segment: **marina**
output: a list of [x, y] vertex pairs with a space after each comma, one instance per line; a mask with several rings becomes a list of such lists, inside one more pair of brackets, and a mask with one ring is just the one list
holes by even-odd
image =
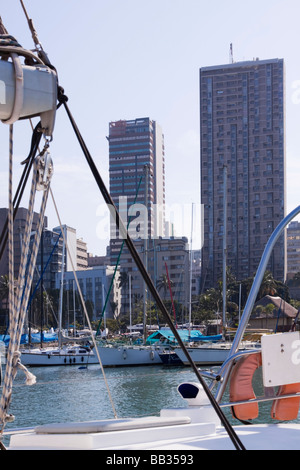
[[[159, 233], [154, 230], [157, 221], [148, 210], [156, 201], [165, 201], [164, 138], [160, 126], [149, 118], [109, 122], [109, 155], [110, 191], [72, 113], [72, 101], [59, 83], [60, 69], [52, 64], [28, 15], [24, 2], [20, 0], [35, 46], [34, 50], [23, 47], [0, 20], [0, 118], [8, 127], [8, 192], [0, 243], [0, 259], [6, 270], [1, 279], [1, 296], [5, 347], [1, 342], [0, 450], [72, 450], [186, 452], [205, 450], [300, 450], [300, 351], [299, 310], [284, 302], [283, 314], [280, 306], [284, 297], [290, 300], [285, 277], [285, 234], [288, 226], [300, 213], [299, 204], [286, 214], [284, 196], [284, 100], [283, 59], [246, 61], [235, 64], [231, 43], [229, 65], [200, 68], [201, 144], [208, 139], [201, 151], [201, 171], [207, 172], [202, 180], [203, 234], [201, 280], [205, 295], [201, 296], [200, 282], [193, 300], [193, 203], [190, 244], [187, 237], [165, 236], [170, 221], [164, 219]], [[111, 217], [111, 240], [100, 271], [100, 256], [93, 259], [95, 270], [87, 264], [85, 244], [73, 228], [63, 224], [52, 191], [56, 184], [55, 156], [51, 153], [62, 111], [81, 150], [91, 178]], [[30, 148], [14, 198], [15, 123], [29, 120], [32, 132]], [[24, 345], [24, 341], [38, 317], [41, 339], [46, 317], [50, 332], [56, 320], [57, 343]], [[123, 217], [120, 198], [132, 184], [139, 206], [133, 222]], [[56, 248], [60, 251], [51, 269], [48, 287], [53, 287], [53, 315], [43, 309], [51, 304], [45, 292], [46, 268]], [[48, 200], [52, 200], [59, 226], [46, 233], [45, 228]], [[16, 217], [28, 177], [31, 184], [27, 195], [24, 225]], [[218, 162], [212, 160], [224, 147], [224, 131], [231, 137], [231, 153], [218, 155]], [[119, 344], [102, 340], [129, 338], [132, 333], [138, 338], [137, 343]], [[242, 94], [232, 95], [230, 78], [232, 70], [238, 71], [236, 87]], [[257, 306], [258, 298], [267, 301], [276, 294], [276, 303], [269, 306]], [[44, 267], [45, 234], [52, 249]], [[246, 341], [247, 330], [255, 330], [257, 341]], [[148, 336], [147, 319], [151, 326], [153, 314], [157, 323]], [[143, 331], [132, 331], [132, 315]], [[138, 240], [133, 239], [131, 230], [137, 220]], [[175, 280], [182, 302], [175, 304]], [[268, 110], [263, 110], [261, 94], [268, 99]], [[257, 133], [263, 125], [268, 134], [260, 137]], [[109, 327], [119, 332], [115, 336], [109, 334]], [[162, 262], [164, 271], [157, 272], [157, 265]], [[211, 132], [218, 125], [218, 139]], [[226, 83], [216, 80], [224, 73]], [[228, 118], [226, 123], [221, 117], [225, 111]], [[143, 221], [138, 219], [142, 211], [146, 216]], [[256, 181], [250, 186], [250, 173]], [[178, 328], [179, 315], [181, 324], [189, 327]], [[140, 187], [145, 194], [138, 199]], [[245, 191], [240, 199], [239, 186]], [[278, 277], [273, 278], [270, 265]], [[130, 323], [130, 334], [124, 332]]]
[[[88, 368], [68, 367], [36, 368], [32, 370], [37, 378], [37, 383], [32, 387], [26, 387], [22, 375], [17, 376], [13, 393], [11, 413], [16, 416], [14, 423], [10, 423], [6, 428], [6, 432], [18, 428], [31, 428], [46, 422], [53, 423], [65, 421], [85, 421], [97, 419], [110, 419], [114, 416], [99, 365], [88, 365]], [[137, 416], [156, 415], [162, 407], [180, 406], [184, 406], [184, 402], [178, 394], [176, 389], [179, 382], [193, 378], [193, 373], [188, 369], [180, 367], [176, 369], [158, 365], [147, 367], [110, 368], [106, 370], [106, 375], [118, 416], [123, 418]], [[5, 442], [10, 442], [7, 435]]]
[[[9, 446], [10, 450], [35, 449], [74, 449], [98, 450], [151, 449], [157, 450], [174, 449], [180, 450], [220, 449], [293, 449], [299, 448], [300, 425], [292, 422], [298, 419], [300, 396], [299, 367], [293, 350], [299, 343], [299, 332], [265, 335], [261, 336], [261, 349], [240, 350], [241, 344], [266, 266], [275, 243], [290, 219], [300, 212], [300, 207], [296, 207], [278, 226], [270, 238], [260, 262], [259, 268], [249, 294], [242, 318], [232, 343], [229, 355], [219, 369], [205, 371], [197, 368], [176, 330], [170, 324], [173, 334], [183, 349], [199, 382], [182, 382], [177, 386], [177, 390], [186, 403], [186, 407], [177, 407], [174, 399], [171, 408], [161, 408], [158, 416], [149, 415], [139, 418], [135, 408], [135, 417], [118, 418], [106, 377], [105, 382], [115, 418], [89, 421], [74, 421], [74, 415], [71, 421], [53, 422], [12, 434]], [[247, 424], [259, 416], [259, 404], [270, 401], [271, 406], [270, 417], [280, 423], [274, 424], [265, 418], [264, 423], [251, 426], [233, 426], [222, 408], [231, 410], [232, 416], [243, 424]], [[264, 385], [263, 390], [264, 396], [257, 397], [254, 391], [253, 377], [257, 370], [263, 370], [259, 381]], [[206, 380], [212, 381], [212, 385], [218, 386], [214, 397]], [[37, 378], [27, 373], [27, 379], [33, 384]], [[229, 379], [229, 396], [226, 395], [226, 387]], [[126, 391], [117, 395], [128, 398]], [[143, 389], [138, 386], [138, 392], [143, 394]], [[275, 393], [275, 385], [280, 387]], [[157, 395], [157, 383], [154, 394]], [[150, 393], [147, 387], [147, 398]], [[292, 421], [291, 425], [284, 422]], [[155, 401], [160, 404], [156, 396]], [[132, 404], [132, 392], [130, 398]]]
[[[36, 368], [34, 372], [37, 378], [37, 383], [32, 387], [27, 387], [24, 383], [22, 376], [17, 376], [13, 392], [11, 412], [16, 418], [14, 422], [8, 424], [5, 430], [5, 443], [9, 443], [9, 433], [17, 429], [33, 428], [46, 422], [53, 423], [87, 421], [98, 419], [113, 419], [114, 417], [101, 371], [99, 366], [90, 364], [87, 368], [81, 369], [74, 367], [54, 368]], [[148, 367], [107, 369], [106, 374], [110, 389], [117, 412], [118, 418], [153, 416], [159, 414], [161, 408], [185, 407], [185, 402], [177, 392], [178, 383], [194, 381], [194, 374], [189, 368], [157, 366]], [[261, 423], [270, 422], [270, 408], [266, 403], [262, 407], [258, 422]], [[233, 424], [234, 421], [228, 409], [226, 413]], [[255, 389], [259, 387], [257, 378], [256, 380]], [[296, 422], [300, 422], [298, 418]]]
[[[93, 421], [97, 419], [115, 420], [99, 365], [90, 365], [84, 368], [70, 367], [63, 367], [35, 368], [34, 372], [37, 378], [37, 383], [32, 387], [26, 386], [21, 375], [16, 378], [12, 399], [11, 412], [16, 418], [14, 422], [7, 425], [3, 441], [5, 445], [9, 445], [11, 433], [21, 430], [31, 429], [44, 423], [83, 422]], [[177, 391], [177, 387], [179, 383], [194, 381], [194, 373], [188, 368], [155, 365], [150, 367], [128, 367], [107, 369], [106, 374], [110, 389], [117, 412], [118, 419], [149, 416], [157, 416], [162, 408], [183, 408], [187, 405]], [[260, 407], [260, 414], [256, 424], [271, 423], [269, 403], [262, 403]], [[254, 389], [261, 394], [260, 375], [255, 375], [254, 380]], [[224, 409], [225, 413], [232, 425], [236, 424], [229, 409]], [[300, 423], [299, 417], [292, 423]]]

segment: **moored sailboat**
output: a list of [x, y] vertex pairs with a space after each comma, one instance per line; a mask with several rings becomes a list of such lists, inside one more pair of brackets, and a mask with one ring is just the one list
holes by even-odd
[[[77, 338], [75, 337], [65, 337], [62, 330], [63, 291], [64, 265], [62, 262], [61, 281], [58, 322], [57, 345], [46, 347], [23, 347], [21, 350], [21, 361], [26, 366], [48, 366], [46, 367], [55, 366], [80, 365], [94, 364], [99, 363], [98, 356], [94, 353], [90, 336]], [[63, 254], [62, 259], [64, 259], [64, 255], [66, 248], [66, 238], [63, 232]]]
[[[212, 381], [212, 386], [207, 388], [199, 383], [184, 383], [178, 386], [179, 393], [187, 402], [187, 408], [163, 409], [158, 417], [104, 420], [81, 423], [62, 423], [39, 426], [31, 432], [19, 433], [11, 437], [11, 449], [67, 449], [146, 450], [182, 450], [190, 452], [198, 450], [272, 450], [300, 449], [300, 424], [285, 422], [297, 418], [300, 401], [300, 374], [298, 363], [299, 332], [284, 333], [262, 336], [262, 350], [252, 351], [240, 351], [239, 347], [249, 319], [266, 265], [275, 242], [286, 225], [300, 210], [300, 206], [277, 227], [266, 248], [255, 279], [236, 335], [228, 358], [218, 371], [205, 373], [206, 377]], [[271, 417], [275, 420], [275, 424], [230, 425], [224, 417], [222, 408], [230, 407], [235, 418], [243, 422], [258, 417], [260, 403], [267, 400], [272, 402]], [[256, 397], [252, 388], [252, 377], [256, 369], [262, 366], [264, 384], [269, 390], [266, 396]], [[224, 392], [228, 383], [230, 388], [230, 400], [224, 403]], [[270, 394], [270, 386], [279, 386], [278, 393]], [[211, 394], [216, 386], [215, 401]]]

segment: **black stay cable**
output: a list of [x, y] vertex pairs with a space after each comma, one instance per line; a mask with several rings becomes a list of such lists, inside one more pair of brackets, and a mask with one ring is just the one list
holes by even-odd
[[[59, 106], [64, 105], [72, 126], [100, 191], [112, 214], [116, 220], [116, 224], [138, 268], [154, 299], [169, 325], [171, 330], [179, 345], [183, 350], [195, 374], [206, 393], [214, 409], [227, 432], [232, 442], [237, 450], [245, 450], [244, 446], [225, 416], [222, 411], [192, 359], [174, 325], [171, 318], [162, 301], [143, 263], [140, 258], [134, 245], [120, 217], [116, 207], [101, 177], [86, 145], [81, 135], [67, 104], [67, 99], [62, 88], [58, 86], [58, 98]], [[32, 145], [29, 157], [23, 162], [26, 164], [18, 190], [14, 200], [15, 208], [14, 217], [18, 208], [26, 183], [42, 133], [38, 137], [38, 132], [36, 127], [33, 138]], [[3, 253], [5, 243], [3, 243], [4, 238], [7, 237], [7, 226], [3, 228], [0, 240], [0, 246], [3, 245], [0, 255], [0, 260]], [[35, 41], [39, 45], [33, 25], [29, 22]], [[28, 20], [29, 19], [22, 0], [20, 0]], [[51, 65], [47, 58], [47, 66]], [[0, 443], [0, 451], [1, 449], [1, 441]]]
[[221, 409], [211, 392], [199, 371], [191, 357], [175, 327], [170, 316], [163, 303], [130, 237], [120, 217], [117, 209], [101, 177], [86, 145], [83, 139], [67, 104], [67, 97], [62, 95], [62, 88], [60, 98], [63, 99], [63, 103], [74, 131], [85, 156], [87, 162], [90, 168], [98, 186], [107, 205], [113, 216], [116, 220], [117, 227], [126, 243], [129, 250], [136, 264], [154, 299], [167, 321], [179, 345], [183, 350], [200, 383], [205, 391], [213, 407], [234, 445], [237, 450], [245, 450], [245, 448]]

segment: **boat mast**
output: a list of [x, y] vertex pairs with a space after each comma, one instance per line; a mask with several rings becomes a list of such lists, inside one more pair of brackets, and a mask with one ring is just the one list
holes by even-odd
[[193, 207], [194, 203], [192, 203], [191, 225], [191, 231], [190, 250], [190, 274], [189, 293], [189, 338], [191, 334], [191, 321], [192, 317], [191, 312], [192, 308], [192, 277], [193, 257], [192, 242], [193, 234]]
[[40, 322], [41, 320], [40, 326], [41, 330], [40, 345], [42, 349], [43, 347], [43, 330], [44, 310], [44, 285], [43, 278], [44, 264], [43, 260], [44, 256], [44, 226], [43, 224], [41, 235], [41, 243], [40, 241], [41, 247], [41, 254], [40, 252], [41, 260], [41, 272], [40, 270], [41, 276], [41, 282], [40, 293], [41, 297], [40, 301], [41, 311], [41, 315]]
[[63, 227], [64, 233], [63, 245], [62, 256], [61, 278], [60, 289], [59, 313], [59, 325], [58, 340], [59, 348], [61, 348], [62, 344], [61, 331], [62, 333], [62, 316], [63, 296], [64, 276], [65, 255], [65, 240], [66, 234], [65, 227]]
[[76, 317], [75, 300], [75, 280], [73, 280], [73, 334], [74, 338], [76, 335], [76, 331], [75, 327]]
[[130, 333], [132, 333], [132, 310], [131, 293], [131, 274], [129, 274], [129, 306], [130, 322]]
[[[145, 203], [146, 213], [145, 222], [146, 226], [144, 229], [144, 263], [146, 271], [148, 271], [148, 238], [149, 234], [148, 213], [148, 182], [149, 168], [146, 164], [144, 168], [145, 174]], [[144, 344], [146, 344], [147, 336], [147, 296], [148, 294], [147, 285], [144, 279], [144, 294], [143, 317], [143, 334]]]
[[226, 280], [226, 275], [227, 253], [227, 167], [228, 166], [224, 165], [223, 170], [224, 170], [223, 177], [224, 178], [223, 189], [224, 193], [223, 194], [223, 313], [222, 322], [223, 336], [225, 340], [226, 318]]
[[[103, 321], [104, 327], [105, 339], [106, 337], [106, 310], [104, 310]], [[105, 299], [104, 287], [104, 283], [102, 281], [102, 305], [104, 305]]]

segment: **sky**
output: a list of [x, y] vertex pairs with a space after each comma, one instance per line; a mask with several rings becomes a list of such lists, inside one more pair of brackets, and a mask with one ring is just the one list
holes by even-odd
[[[98, 169], [108, 188], [108, 122], [148, 117], [158, 122], [162, 128], [165, 139], [166, 203], [168, 208], [180, 205], [182, 211], [175, 227], [176, 235], [192, 236], [193, 248], [200, 248], [201, 240], [200, 202], [199, 71], [201, 67], [229, 63], [229, 49], [232, 42], [234, 61], [280, 58], [285, 59], [286, 77], [286, 173], [287, 213], [299, 205], [300, 164], [299, 159], [300, 87], [299, 33], [300, 0], [253, 0], [249, 2], [234, 0], [150, 0], [50, 0], [24, 0], [28, 15], [32, 19], [41, 44], [58, 72], [59, 82], [69, 99], [68, 104]], [[57, 112], [55, 128], [50, 150], [54, 165], [54, 173], [51, 185], [62, 223], [77, 229], [77, 238], [83, 238], [90, 253], [104, 255], [108, 241], [108, 212], [63, 108]], [[19, 0], [1, 1], [0, 15], [9, 33], [17, 38], [24, 48], [33, 49], [33, 41]], [[21, 162], [29, 154], [31, 131], [28, 121], [16, 123], [14, 127], [14, 189], [22, 170]], [[8, 125], [0, 124], [0, 207], [7, 207], [8, 167]], [[59, 224], [50, 198], [46, 213], [50, 230]], [[27, 207], [28, 202], [25, 196], [20, 206]], [[193, 211], [193, 230], [191, 220]]]

